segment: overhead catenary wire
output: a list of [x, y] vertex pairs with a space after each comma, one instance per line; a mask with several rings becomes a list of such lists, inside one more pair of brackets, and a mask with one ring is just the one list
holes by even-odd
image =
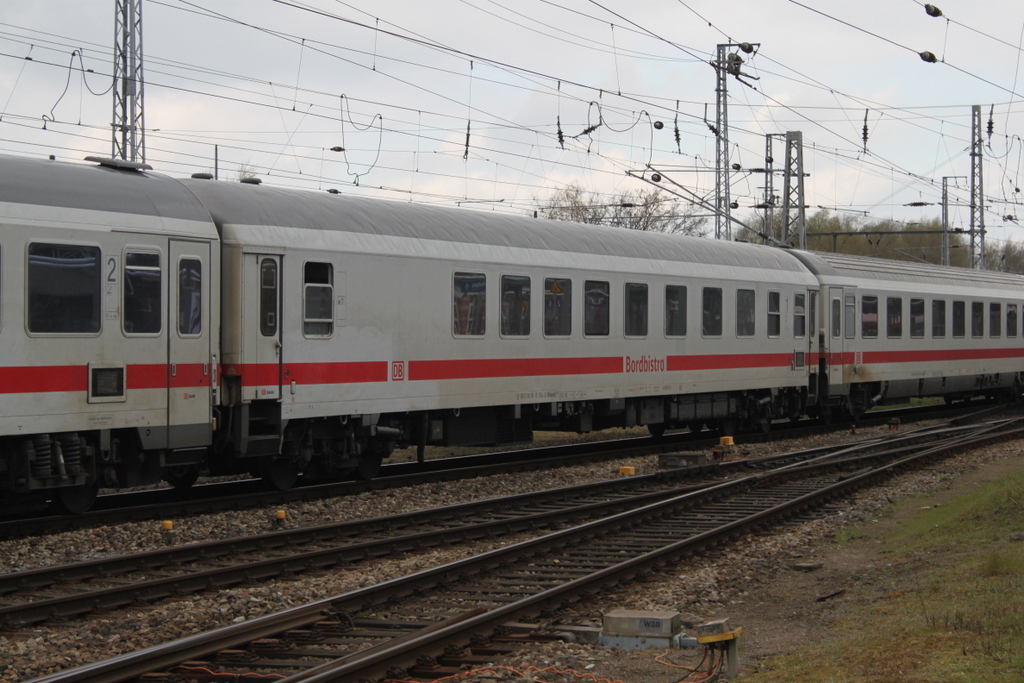
[[[520, 122], [510, 122], [521, 130], [529, 130], [535, 132], [539, 132], [543, 135], [548, 136], [549, 141], [548, 144], [551, 149], [562, 150], [561, 146], [557, 141], [557, 128], [539, 126], [535, 124]], [[377, 49], [378, 45], [376, 41], [381, 34], [374, 31], [374, 48], [372, 56], [372, 60], [367, 60], [370, 71], [381, 68], [378, 58], [386, 59], [386, 49], [379, 55]], [[389, 135], [394, 132], [403, 135], [407, 135], [411, 139], [416, 137], [418, 145], [420, 139], [417, 133], [399, 132], [400, 126], [396, 127], [393, 121], [391, 126], [386, 128], [382, 126], [379, 132], [381, 134], [386, 131]], [[425, 109], [416, 105], [419, 103], [411, 103], [413, 105], [405, 104], [410, 114], [408, 118], [412, 119], [411, 112], [416, 110], [418, 118], [424, 115]], [[669, 102], [667, 108], [672, 114], [674, 118], [681, 113], [684, 117], [693, 115], [685, 111], [680, 112], [678, 104], [673, 108]], [[563, 95], [561, 86], [561, 80], [559, 79], [550, 85], [557, 85], [556, 88], [550, 88], [550, 91], [560, 97]], [[298, 107], [298, 87], [293, 93], [292, 101], [293, 108]], [[371, 30], [378, 28], [381, 24], [378, 18], [374, 18], [369, 26]], [[655, 149], [655, 145], [649, 145], [637, 144], [635, 148], [640, 149], [647, 147], [652, 153]], [[757, 153], [756, 148], [752, 148], [744, 143], [741, 148], [751, 153]], [[604, 109], [608, 108], [609, 112], [612, 109], [607, 102], [602, 102], [602, 106], [601, 117], [604, 118]], [[595, 169], [592, 165], [588, 164], [584, 165], [577, 164], [577, 168]], [[561, 126], [563, 117], [561, 111], [557, 119], [557, 124]], [[613, 53], [620, 55], [625, 53], [618, 50], [618, 46], [614, 46]], [[606, 136], [605, 141], [606, 144], [613, 144], [613, 140], [608, 139], [612, 136]], [[403, 106], [398, 103], [385, 103], [385, 106]], [[314, 103], [309, 109], [313, 112], [319, 105]], [[677, 140], [676, 147], [676, 152], [681, 154], [680, 146]], [[440, 116], [450, 116], [438, 110], [436, 114]], [[589, 87], [584, 85], [571, 85], [572, 88]], [[615, 26], [627, 26], [626, 22], [620, 23], [616, 23]], [[453, 102], [461, 101], [463, 98], [451, 98]], [[368, 111], [366, 117], [378, 112]], [[581, 148], [578, 152], [586, 153], [587, 149]], [[474, 132], [478, 131], [475, 121], [473, 127]], [[817, 153], [823, 153], [822, 148], [818, 148]], [[570, 97], [576, 98], [579, 95], [571, 94]], [[859, 145], [855, 146], [851, 145], [851, 148], [856, 149]], [[924, 179], [930, 182], [934, 182], [933, 179]], [[664, 106], [660, 100], [658, 106]], [[603, 161], [613, 161], [609, 159], [603, 159]], [[300, 85], [296, 79], [296, 86]], [[333, 95], [337, 98], [337, 92]], [[628, 141], [622, 143], [628, 145]], [[648, 150], [644, 150], [645, 156]], [[639, 30], [636, 35], [640, 35]], [[482, 83], [484, 79], [479, 79]], [[462, 104], [467, 104], [464, 100]], [[619, 168], [624, 168], [621, 164]], [[310, 119], [314, 118], [311, 114]], [[621, 130], [618, 126], [614, 127]], [[504, 83], [504, 87], [508, 86]], [[628, 126], [625, 130], [629, 130]], [[302, 54], [305, 54], [304, 49]], [[472, 105], [472, 102], [467, 103]], [[613, 129], [610, 126], [609, 130]], [[479, 130], [484, 130], [481, 127]], [[606, 21], [605, 26], [608, 25]], [[676, 127], [678, 130], [678, 123]], [[833, 152], [826, 152], [830, 154]], [[628, 159], [628, 153], [626, 156]], [[430, 114], [425, 115], [430, 116]], [[475, 143], [475, 135], [474, 140]]]

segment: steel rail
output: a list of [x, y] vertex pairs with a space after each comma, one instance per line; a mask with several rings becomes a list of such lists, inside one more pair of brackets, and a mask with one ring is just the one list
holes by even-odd
[[[31, 593], [30, 600], [12, 604], [0, 604], [0, 626], [9, 629], [49, 620], [69, 618], [96, 611], [107, 611], [130, 605], [301, 573], [423, 548], [551, 527], [556, 524], [572, 523], [703, 488], [703, 484], [678, 485], [677, 480], [686, 470], [669, 470], [650, 475], [523, 494], [389, 516], [206, 542], [0, 575], [0, 597], [9, 602], [19, 594], [57, 586], [72, 593], [42, 599]], [[961, 433], [966, 427], [931, 427], [902, 434], [760, 458], [753, 465], [804, 468], [827, 460], [839, 466], [923, 447], [920, 443]], [[157, 571], [175, 573], [155, 578], [147, 577], [133, 584], [80, 589], [80, 582], [136, 572], [151, 573]], [[246, 558], [242, 554], [287, 551], [285, 556]], [[300, 552], [298, 545], [329, 545]], [[736, 460], [730, 471], [752, 464]], [[214, 568], [195, 567], [217, 561]], [[882, 454], [870, 454], [881, 447]]]
[[[502, 473], [561, 467], [581, 462], [666, 452], [686, 447], [693, 449], [709, 448], [718, 442], [709, 431], [696, 434], [672, 434], [660, 438], [646, 437], [535, 448], [427, 460], [422, 463], [411, 462], [384, 464], [379, 477], [371, 481], [348, 481], [297, 487], [285, 492], [263, 490], [258, 481], [252, 480], [202, 485], [187, 491], [164, 489], [102, 495], [97, 502], [97, 509], [80, 515], [19, 516], [0, 520], [0, 539], [93, 527], [129, 521], [143, 521], [319, 499], [428, 482], [443, 482]], [[975, 413], [1001, 409], [1006, 406], [990, 406], [976, 412], [977, 405], [957, 404], [951, 407], [923, 406], [870, 413], [859, 421], [860, 426], [883, 424], [895, 416], [907, 421], [947, 417], [952, 413], [966, 413], [965, 420]], [[807, 436], [841, 430], [835, 425], [809, 425], [802, 423], [776, 425], [770, 433], [746, 433], [741, 436], [746, 444]]]
[[[222, 649], [230, 649], [290, 628], [303, 628], [342, 612], [357, 612], [386, 599], [401, 599], [466, 576], [483, 576], [522, 557], [534, 557], [557, 548], [582, 548], [588, 541], [618, 530], [628, 529], [694, 504], [699, 499], [709, 499], [751, 487], [757, 490], [774, 480], [787, 481], [798, 472], [791, 470], [783, 472], [760, 472], [740, 480], [719, 484], [698, 492], [693, 492], [524, 542], [298, 608], [73, 669], [37, 679], [35, 683], [117, 683]], [[407, 666], [422, 654], [436, 653], [440, 643], [454, 643], [464, 646], [473, 634], [486, 633], [511, 620], [552, 607], [621, 580], [751, 528], [833, 498], [878, 479], [923, 458], [1000, 439], [1019, 437], [1024, 429], [996, 432], [1008, 424], [986, 426], [988, 433], [980, 436], [958, 435], [941, 444], [861, 474], [856, 474], [717, 527], [670, 543], [655, 551], [647, 552], [517, 601], [475, 615], [464, 612], [453, 622], [403, 634], [403, 638], [332, 662], [283, 679], [282, 683], [322, 683], [377, 677], [395, 665]]]

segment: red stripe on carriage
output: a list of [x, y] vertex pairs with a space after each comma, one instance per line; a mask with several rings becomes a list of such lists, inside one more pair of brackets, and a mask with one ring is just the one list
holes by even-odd
[[167, 388], [168, 380], [168, 366], [165, 364], [153, 364], [143, 365], [129, 365], [127, 368], [126, 386], [128, 390], [151, 389]]
[[210, 386], [209, 365], [201, 363], [183, 364], [178, 364], [174, 365], [174, 370], [170, 378], [170, 384], [172, 388], [206, 387]]
[[85, 392], [88, 388], [88, 368], [84, 366], [77, 366], [0, 367], [0, 393], [9, 394], [43, 392]]
[[[78, 366], [56, 366], [8, 367], [0, 368], [0, 394], [75, 392], [88, 392], [88, 366]], [[167, 389], [169, 368], [163, 364], [137, 364], [126, 366], [126, 390]], [[203, 373], [203, 364], [177, 364], [175, 377], [171, 377], [171, 387], [180, 388], [209, 386], [209, 375]]]
[[[389, 361], [372, 361], [368, 362], [295, 363], [286, 363], [284, 367], [284, 383], [294, 381], [301, 385], [332, 384], [360, 383], [371, 382], [384, 382], [388, 380], [388, 373]], [[276, 376], [274, 381], [268, 384], [276, 384]]]
[[[1019, 358], [1024, 357], [1024, 348], [1000, 348], [995, 349], [938, 350], [922, 351], [889, 351], [863, 352], [863, 363], [890, 363], [933, 362]], [[852, 353], [845, 353], [844, 360], [848, 364], [853, 362]]]
[[604, 374], [623, 373], [624, 360], [621, 356], [609, 357], [577, 358], [499, 359], [433, 360], [409, 361], [408, 380], [413, 381], [430, 381], [460, 379], [480, 379], [506, 377], [551, 376], [563, 376], [587, 374]]
[[[905, 351], [867, 351], [859, 352], [862, 356], [861, 364], [921, 363], [978, 360], [992, 360], [1024, 358], [1024, 348], [1000, 348], [996, 349], [956, 349]], [[834, 366], [855, 364], [855, 352], [848, 351], [841, 353], [826, 353], [827, 364]]]
[[793, 362], [794, 354], [790, 352], [777, 354], [730, 354], [679, 356], [667, 356], [667, 371], [674, 371], [713, 370], [759, 368], [791, 367]]

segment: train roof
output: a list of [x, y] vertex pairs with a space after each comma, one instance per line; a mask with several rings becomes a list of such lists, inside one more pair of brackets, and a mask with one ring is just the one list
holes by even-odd
[[923, 283], [935, 285], [976, 288], [980, 286], [1004, 289], [1024, 289], [1024, 276], [1012, 273], [970, 269], [921, 263], [824, 252], [792, 251], [792, 254], [802, 262], [816, 275], [826, 278], [832, 277], [844, 280], [852, 279], [873, 281]]
[[698, 238], [635, 231], [466, 209], [435, 207], [386, 200], [282, 189], [248, 184], [189, 179], [181, 181], [196, 194], [211, 213], [218, 225], [280, 227], [371, 235], [379, 235], [464, 244], [553, 251], [661, 261], [762, 269], [808, 275], [806, 269], [788, 253], [778, 249]]
[[164, 219], [178, 219], [210, 223], [209, 214], [195, 196], [177, 181], [161, 174], [103, 165], [72, 164], [48, 160], [6, 156], [0, 156], [0, 203], [24, 204], [158, 217]]

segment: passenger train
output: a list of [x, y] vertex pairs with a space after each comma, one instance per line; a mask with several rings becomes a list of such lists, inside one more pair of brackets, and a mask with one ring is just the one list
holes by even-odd
[[90, 158], [90, 165], [2, 156], [0, 172], [0, 489], [4, 506], [49, 500], [74, 513], [89, 509], [99, 487], [129, 487], [161, 481], [187, 487], [199, 476], [250, 472], [277, 487], [346, 475], [372, 478], [395, 447], [529, 442], [534, 430], [586, 431], [644, 425], [655, 435], [674, 428], [766, 428], [775, 418], [858, 416], [873, 405], [914, 396], [1019, 395], [1024, 365], [1020, 309], [1024, 302], [1024, 277], [616, 229], [215, 180], [204, 174], [177, 180], [128, 162]]

